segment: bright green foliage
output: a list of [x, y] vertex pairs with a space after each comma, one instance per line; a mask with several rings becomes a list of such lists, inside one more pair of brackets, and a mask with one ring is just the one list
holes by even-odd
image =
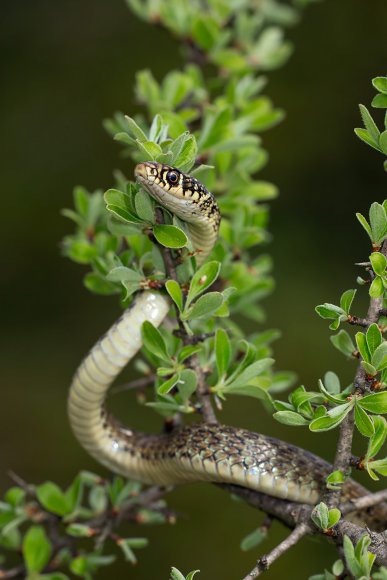
[[325, 533], [333, 527], [338, 523], [341, 517], [341, 511], [335, 508], [329, 509], [325, 503], [321, 502], [316, 505], [312, 512], [311, 517], [313, 523]]
[[[380, 131], [372, 116], [368, 110], [364, 105], [360, 105], [360, 111], [363, 122], [365, 128], [356, 128], [355, 132], [358, 137], [367, 144], [378, 151], [387, 156], [387, 77], [377, 77], [372, 80], [373, 86], [378, 92], [372, 101], [371, 106], [378, 109], [386, 109], [384, 120], [384, 128]], [[387, 172], [387, 161], [385, 161], [384, 166]]]
[[367, 580], [371, 579], [371, 570], [375, 559], [375, 555], [367, 550], [371, 542], [371, 539], [368, 534], [364, 534], [358, 542], [355, 547], [349, 537], [344, 535], [344, 552], [346, 564], [350, 572], [356, 580], [362, 579]]
[[268, 535], [268, 531], [266, 527], [262, 526], [262, 527], [257, 528], [242, 539], [240, 546], [242, 551], [248, 551], [254, 549], [266, 539]]
[[[102, 566], [110, 565], [116, 558], [111, 555], [104, 555], [102, 551], [106, 544], [116, 544], [122, 551], [125, 558], [132, 563], [136, 563], [135, 550], [146, 547], [148, 541], [144, 538], [123, 538], [111, 533], [106, 534], [105, 526], [111, 526], [110, 518], [113, 509], [118, 516], [122, 514], [139, 523], [163, 523], [167, 521], [164, 501], [154, 502], [151, 508], [145, 507], [139, 483], [126, 482], [118, 476], [109, 482], [90, 472], [81, 472], [67, 489], [63, 490], [51, 482], [46, 482], [37, 487], [31, 486], [27, 488], [13, 487], [9, 489], [0, 505], [0, 547], [22, 552], [25, 567], [30, 577], [35, 578], [47, 568], [59, 571], [54, 574], [45, 574], [38, 577], [61, 580], [69, 577], [62, 573], [70, 571], [77, 576], [89, 578]], [[76, 557], [73, 553], [73, 540], [78, 538], [84, 540]]]
[[177, 569], [173, 566], [170, 573], [170, 580], [192, 580], [197, 573], [200, 573], [200, 570], [191, 571], [185, 576]]
[[[356, 216], [363, 227], [369, 236], [372, 242], [373, 248], [374, 249], [378, 250], [387, 236], [387, 215], [386, 211], [387, 207], [387, 203], [385, 200], [382, 205], [376, 202], [371, 205], [369, 213], [369, 221], [361, 214], [357, 212]], [[381, 264], [378, 268], [381, 269]], [[375, 267], [378, 267], [377, 263]]]

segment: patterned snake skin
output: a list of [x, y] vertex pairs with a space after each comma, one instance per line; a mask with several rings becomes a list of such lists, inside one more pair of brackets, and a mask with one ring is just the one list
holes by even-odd
[[[333, 467], [320, 458], [302, 449], [276, 439], [241, 429], [219, 425], [198, 424], [185, 427], [170, 434], [154, 435], [135, 432], [123, 427], [105, 411], [104, 404], [107, 392], [116, 377], [141, 348], [141, 328], [144, 321], [151, 321], [155, 327], [160, 325], [168, 313], [171, 304], [162, 294], [145, 291], [139, 294], [134, 303], [95, 345], [87, 355], [76, 372], [70, 390], [68, 405], [69, 416], [72, 428], [81, 445], [98, 461], [113, 471], [129, 478], [152, 484], [169, 485], [198, 481], [232, 483], [277, 497], [315, 505], [325, 486], [325, 478]], [[212, 195], [194, 178], [166, 165], [148, 162], [137, 165], [135, 172], [138, 182], [163, 206], [186, 222], [187, 230], [197, 254], [197, 260], [202, 263], [210, 253], [217, 238], [220, 221], [219, 209]], [[378, 519], [387, 520], [387, 511], [383, 505], [364, 513], [364, 520], [370, 527], [379, 528]], [[353, 480], [348, 480], [344, 487], [344, 496], [347, 500], [364, 495], [367, 491]]]

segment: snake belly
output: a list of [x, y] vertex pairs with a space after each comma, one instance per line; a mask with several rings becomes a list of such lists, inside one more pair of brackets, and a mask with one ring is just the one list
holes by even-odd
[[[276, 497], [314, 505], [325, 488], [325, 479], [332, 469], [330, 464], [305, 450], [274, 438], [237, 428], [215, 424], [197, 424], [182, 428], [169, 434], [146, 434], [123, 427], [105, 409], [105, 400], [108, 389], [121, 371], [142, 347], [141, 330], [143, 322], [148, 321], [158, 327], [167, 315], [170, 307], [169, 300], [160, 293], [145, 291], [137, 295], [136, 300], [98, 341], [86, 356], [78, 368], [71, 384], [68, 402], [69, 419], [75, 436], [88, 453], [107, 468], [128, 478], [150, 484], [167, 485], [203, 481], [235, 484]], [[138, 165], [135, 170], [136, 179], [162, 206], [184, 220], [200, 264], [211, 252], [217, 238], [220, 220], [220, 213], [214, 198], [198, 180], [171, 167], [158, 163], [146, 162]], [[364, 495], [365, 489], [351, 479], [344, 485], [344, 495], [347, 500]], [[367, 523], [371, 525], [375, 517], [371, 509]]]

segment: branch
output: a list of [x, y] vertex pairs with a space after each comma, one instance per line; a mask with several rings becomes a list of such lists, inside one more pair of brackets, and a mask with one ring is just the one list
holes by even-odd
[[[352, 409], [340, 425], [339, 438], [332, 471], [340, 471], [346, 476], [350, 473], [350, 469], [352, 456], [352, 444], [354, 428], [354, 410]], [[373, 323], [378, 322], [383, 304], [383, 297], [375, 299], [370, 299], [367, 315], [365, 319], [359, 319], [355, 317], [357, 321], [361, 321], [361, 326], [368, 327]], [[359, 363], [354, 380], [354, 391], [364, 392], [367, 388], [367, 376], [365, 371], [360, 362]], [[338, 507], [341, 498], [342, 490], [341, 488], [337, 490], [327, 490], [321, 499], [327, 503], [329, 507]], [[387, 257], [387, 245], [385, 242], [381, 250], [384, 256]]]
[[[348, 501], [340, 506], [340, 510], [343, 515], [353, 512], [363, 510], [376, 505], [379, 503], [387, 500], [387, 490], [383, 490], [378, 492], [369, 494], [353, 500]], [[387, 522], [386, 525], [387, 528]]]
[[259, 559], [256, 565], [251, 572], [247, 574], [243, 580], [249, 580], [258, 577], [263, 572], [267, 570], [271, 565], [275, 561], [307, 534], [311, 532], [311, 528], [306, 524], [302, 523], [293, 530], [287, 538], [278, 545], [268, 554]]
[[[201, 366], [198, 354], [194, 354], [187, 359], [187, 365], [196, 373], [197, 379], [197, 389], [196, 393], [200, 404], [200, 410], [202, 414], [204, 422], [213, 424], [218, 422], [212, 404], [210, 391], [207, 386], [205, 374]], [[173, 280], [178, 281], [174, 260], [171, 251], [166, 247], [159, 245], [163, 258], [168, 276]], [[185, 345], [193, 344], [193, 338], [188, 334], [184, 325], [180, 317], [180, 313], [176, 307], [177, 322], [179, 327], [177, 333]], [[156, 208], [156, 218], [158, 223], [164, 223], [163, 214], [161, 208]], [[202, 340], [202, 334], [199, 340]]]

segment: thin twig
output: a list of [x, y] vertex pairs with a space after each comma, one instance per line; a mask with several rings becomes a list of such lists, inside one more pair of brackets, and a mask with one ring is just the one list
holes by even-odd
[[24, 565], [20, 565], [13, 568], [9, 570], [4, 570], [0, 568], [0, 580], [12, 579], [19, 578], [25, 578], [26, 576], [26, 570]]
[[[347, 502], [341, 505], [340, 508], [342, 515], [345, 515], [352, 512], [357, 511], [363, 510], [376, 505], [381, 502], [387, 501], [387, 490], [383, 490], [378, 492], [369, 494], [353, 500]], [[387, 521], [386, 526], [387, 528]]]
[[245, 576], [243, 580], [250, 580], [256, 578], [270, 567], [272, 563], [285, 553], [288, 550], [302, 539], [306, 535], [311, 532], [310, 526], [304, 523], [302, 523], [294, 529], [287, 538], [278, 545], [268, 554], [259, 559], [254, 568]]
[[364, 318], [362, 318], [352, 315], [348, 315], [348, 317], [347, 321], [350, 325], [354, 325], [359, 326], [364, 328], [368, 328], [369, 324], [368, 320]]

